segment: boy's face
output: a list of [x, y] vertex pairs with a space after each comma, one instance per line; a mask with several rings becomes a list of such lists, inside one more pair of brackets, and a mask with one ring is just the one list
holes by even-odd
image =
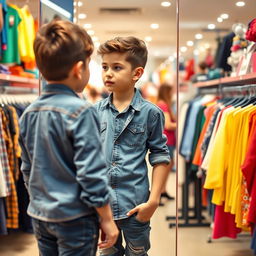
[[104, 54], [102, 58], [102, 76], [105, 87], [107, 88], [109, 92], [124, 92], [134, 87], [135, 81], [136, 83], [137, 78], [135, 78], [135, 70], [132, 70], [132, 67], [130, 63], [126, 61], [126, 55], [125, 53], [121, 53], [113, 52], [115, 53]]

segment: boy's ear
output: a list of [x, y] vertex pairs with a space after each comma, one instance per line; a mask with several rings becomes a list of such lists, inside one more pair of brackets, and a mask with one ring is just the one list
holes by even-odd
[[138, 67], [134, 69], [133, 74], [133, 80], [135, 81], [139, 80], [141, 76], [142, 76], [144, 72], [144, 68], [140, 67]]
[[80, 61], [75, 64], [74, 65], [71, 72], [72, 72], [73, 76], [78, 79], [81, 79], [82, 77], [82, 72], [84, 68], [84, 62], [82, 61]]

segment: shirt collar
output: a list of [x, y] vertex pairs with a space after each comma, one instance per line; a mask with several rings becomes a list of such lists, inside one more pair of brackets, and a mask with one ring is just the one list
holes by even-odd
[[[133, 97], [132, 102], [131, 101], [130, 105], [134, 110], [139, 111], [141, 110], [141, 107], [142, 97], [138, 89], [135, 88], [135, 93]], [[107, 100], [103, 103], [102, 107], [104, 107], [111, 106], [112, 104], [113, 93], [111, 93]]]
[[53, 93], [60, 94], [62, 93], [77, 96], [75, 97], [80, 97], [74, 92], [76, 91], [74, 91], [66, 85], [62, 84], [47, 84], [43, 86], [43, 93], [41, 94], [47, 93], [45, 94]]

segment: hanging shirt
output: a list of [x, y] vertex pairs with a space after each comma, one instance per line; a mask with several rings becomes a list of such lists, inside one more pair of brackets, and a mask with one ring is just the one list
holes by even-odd
[[2, 59], [1, 62], [4, 63], [15, 63], [20, 64], [20, 57], [18, 49], [18, 26], [21, 20], [20, 16], [18, 14], [17, 10], [16, 10], [10, 6], [8, 6], [7, 11], [6, 18], [5, 16], [5, 21], [7, 28], [7, 49], [3, 51], [2, 55]]
[[6, 0], [0, 0], [0, 4], [2, 5], [3, 19], [3, 27], [1, 33], [1, 44], [3, 45], [7, 44], [7, 26], [6, 26], [7, 24], [5, 22], [5, 18], [7, 11], [7, 7]]

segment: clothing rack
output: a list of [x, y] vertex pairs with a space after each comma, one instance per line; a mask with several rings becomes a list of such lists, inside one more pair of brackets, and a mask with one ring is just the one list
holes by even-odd
[[38, 89], [36, 88], [21, 87], [7, 86], [0, 86], [0, 93], [3, 94], [21, 94], [21, 93], [25, 94], [29, 93], [27, 94], [34, 94], [38, 93]]
[[[204, 208], [202, 205], [202, 197], [201, 192], [202, 182], [202, 178], [198, 178], [191, 182], [189, 180], [189, 174], [192, 162], [187, 162], [185, 170], [185, 180], [182, 186], [182, 205], [180, 210], [181, 214], [178, 219], [183, 221], [177, 225], [180, 227], [195, 227], [210, 226], [210, 223], [204, 221], [205, 217], [203, 215]], [[250, 76], [250, 80], [246, 78], [245, 84], [241, 85], [241, 79], [235, 80], [231, 83], [226, 77], [227, 83], [223, 83], [217, 84], [212, 81], [208, 81], [205, 83], [206, 87], [202, 87], [203, 83], [199, 83], [198, 91], [198, 95], [214, 94], [220, 97], [227, 97], [228, 95], [232, 97], [244, 96], [248, 96], [250, 97], [256, 94], [256, 80]], [[190, 184], [193, 185], [194, 194], [194, 198], [193, 207], [189, 207], [189, 190]], [[168, 221], [173, 220], [177, 217], [173, 216], [167, 216], [166, 219]], [[172, 228], [176, 224], [172, 223], [169, 223], [169, 227]], [[248, 85], [246, 82], [251, 82]], [[192, 217], [191, 213], [192, 211]]]

